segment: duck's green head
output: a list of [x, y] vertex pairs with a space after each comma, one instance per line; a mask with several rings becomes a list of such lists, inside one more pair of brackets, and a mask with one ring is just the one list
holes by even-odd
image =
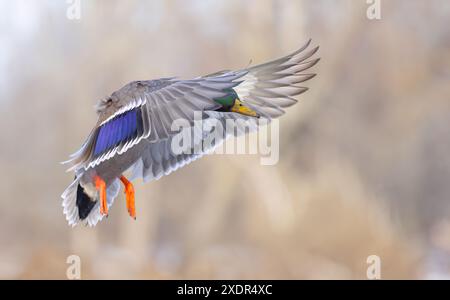
[[222, 105], [222, 111], [233, 112], [248, 116], [256, 117], [260, 116], [253, 110], [247, 106], [240, 100], [238, 95], [235, 91], [234, 89], [228, 89], [224, 91], [227, 93], [224, 97], [214, 99], [215, 101], [221, 105]]

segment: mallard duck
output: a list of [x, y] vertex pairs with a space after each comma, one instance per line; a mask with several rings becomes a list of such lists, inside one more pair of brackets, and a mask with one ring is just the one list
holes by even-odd
[[[316, 75], [306, 72], [320, 60], [313, 57], [319, 47], [310, 48], [311, 39], [302, 48], [287, 56], [270, 62], [236, 71], [223, 71], [189, 80], [183, 80], [175, 78], [163, 78], [154, 80], [130, 82], [101, 101], [97, 105], [98, 121], [80, 149], [65, 162], [72, 165], [68, 170], [75, 172], [75, 178], [62, 195], [62, 204], [64, 213], [69, 225], [74, 226], [81, 223], [94, 227], [108, 212], [118, 194], [122, 182], [124, 188], [127, 209], [130, 216], [136, 219], [135, 192], [131, 180], [140, 177], [146, 182], [160, 178], [193, 161], [212, 150], [229, 135], [225, 134], [206, 149], [199, 151], [176, 153], [170, 148], [174, 138], [181, 130], [173, 130], [173, 122], [178, 119], [188, 120], [191, 130], [195, 130], [193, 123], [195, 113], [201, 112], [202, 119], [223, 122], [228, 119], [242, 118], [246, 121], [261, 118], [270, 120], [284, 114], [283, 108], [291, 106], [298, 101], [293, 98], [309, 89], [299, 85]], [[201, 134], [201, 139], [197, 143], [201, 143], [209, 137], [207, 132]], [[128, 170], [132, 170], [132, 179], [127, 179], [124, 174]], [[231, 135], [239, 135], [238, 130]]]

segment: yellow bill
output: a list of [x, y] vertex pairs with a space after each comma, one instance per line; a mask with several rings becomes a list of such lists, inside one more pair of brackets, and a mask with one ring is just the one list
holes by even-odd
[[231, 107], [231, 111], [237, 113], [248, 116], [257, 117], [259, 118], [260, 116], [255, 111], [250, 108], [246, 106], [238, 99], [236, 99], [233, 106]]

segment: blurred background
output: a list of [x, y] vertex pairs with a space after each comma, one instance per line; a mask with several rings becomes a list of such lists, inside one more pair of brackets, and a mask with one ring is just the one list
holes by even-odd
[[[174, 279], [366, 279], [367, 256], [377, 255], [381, 258], [381, 278], [450, 278], [450, 51], [450, 1], [393, 0], [381, 2], [381, 20], [369, 20], [365, 14], [369, 6], [365, 0], [252, 0], [81, 1], [80, 19], [68, 18], [67, 11], [71, 5], [65, 1], [41, 0], [0, 0], [0, 192], [0, 278], [40, 279], [47, 278], [66, 278], [66, 258], [73, 253], [81, 257], [81, 278]], [[95, 103], [130, 81], [170, 76], [190, 78], [224, 69], [237, 69], [285, 55], [303, 45], [310, 38], [319, 46], [321, 61], [315, 69], [319, 75], [308, 83], [310, 91], [302, 95], [299, 104], [291, 108], [280, 124], [280, 160], [276, 166], [261, 166], [257, 155], [215, 155], [206, 157], [158, 181], [144, 185], [139, 181], [135, 183], [137, 202], [137, 222], [128, 217], [122, 192], [109, 217], [94, 228], [68, 226], [62, 212], [60, 195], [73, 178], [60, 163], [80, 146], [96, 121]]]

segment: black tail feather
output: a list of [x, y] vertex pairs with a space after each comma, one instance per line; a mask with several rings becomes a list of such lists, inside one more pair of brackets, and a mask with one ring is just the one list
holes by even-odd
[[92, 201], [89, 197], [85, 192], [83, 188], [79, 183], [77, 189], [77, 194], [76, 205], [78, 209], [78, 214], [80, 219], [83, 220], [87, 217], [95, 205], [97, 201]]

